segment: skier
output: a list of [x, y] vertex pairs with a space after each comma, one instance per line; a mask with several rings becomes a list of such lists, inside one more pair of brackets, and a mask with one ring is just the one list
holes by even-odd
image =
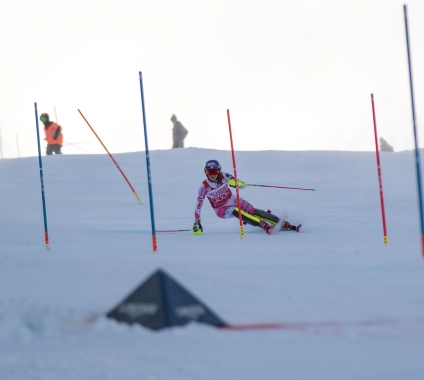
[[[207, 179], [203, 181], [198, 191], [198, 195], [195, 210], [195, 221], [192, 230], [194, 234], [199, 235], [203, 232], [203, 228], [201, 224], [201, 210], [205, 196], [209, 200], [213, 209], [218, 217], [225, 219], [233, 217], [239, 218], [236, 196], [234, 196], [228, 186], [235, 187], [235, 178], [230, 174], [221, 171], [221, 166], [217, 160], [208, 160], [205, 165], [204, 169]], [[240, 198], [240, 204], [243, 223], [260, 227], [265, 230], [267, 234], [272, 234], [275, 225], [279, 222], [279, 218], [267, 211], [256, 209], [246, 200]], [[301, 226], [292, 226], [288, 221], [283, 221], [280, 229], [299, 231]], [[238, 179], [238, 188], [242, 189], [247, 186]]]

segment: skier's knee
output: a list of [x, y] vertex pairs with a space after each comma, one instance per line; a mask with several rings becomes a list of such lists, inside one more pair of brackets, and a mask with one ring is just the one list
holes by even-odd
[[231, 212], [235, 209], [234, 208], [228, 207], [226, 208], [222, 208], [217, 211], [217, 216], [224, 219], [232, 218], [233, 217], [233, 213]]
[[[259, 223], [254, 217], [246, 213], [244, 215], [242, 211], [242, 220], [243, 222], [253, 226], [258, 226], [259, 224]], [[239, 218], [239, 214], [237, 209], [234, 209], [233, 211], [233, 215], [238, 218]]]
[[255, 213], [255, 208], [248, 202], [244, 200], [243, 201], [241, 205], [241, 210], [247, 213], [247, 214], [254, 215]]
[[234, 210], [233, 208], [232, 215], [238, 218], [239, 216], [238, 212], [235, 208]]

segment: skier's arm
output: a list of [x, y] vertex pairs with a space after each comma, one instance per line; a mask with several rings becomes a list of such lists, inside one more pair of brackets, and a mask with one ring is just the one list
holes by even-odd
[[[231, 187], [235, 188], [236, 186], [235, 178], [233, 177], [229, 180], [228, 181], [228, 185]], [[243, 189], [247, 187], [247, 185], [240, 180], [237, 181], [238, 187], [239, 189]]]
[[61, 133], [61, 126], [58, 126], [55, 133], [53, 137], [54, 140], [57, 140], [58, 137]]
[[207, 191], [207, 190], [203, 185], [199, 188], [198, 192], [198, 196], [196, 202], [195, 210], [194, 215], [195, 220], [200, 219], [201, 217], [201, 211], [203, 204]]
[[199, 235], [202, 234], [203, 230], [200, 219], [196, 219], [193, 226], [192, 231], [195, 235]]
[[198, 196], [196, 201], [195, 212], [194, 214], [195, 218], [194, 224], [192, 230], [194, 234], [198, 235], [202, 234], [203, 230], [201, 223], [200, 216], [201, 218], [201, 211], [203, 204], [207, 191], [207, 190], [203, 185], [199, 188], [198, 192]]

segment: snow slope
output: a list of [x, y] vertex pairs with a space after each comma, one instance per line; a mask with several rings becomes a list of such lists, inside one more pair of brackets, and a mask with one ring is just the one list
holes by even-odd
[[[242, 190], [241, 195], [258, 208], [269, 209], [295, 223], [303, 223], [302, 233], [282, 232], [268, 237], [260, 228], [245, 227], [246, 239], [239, 239], [238, 220], [219, 220], [206, 202], [202, 214], [204, 234], [196, 237], [190, 233], [158, 233], [158, 254], [152, 253], [145, 152], [115, 155], [116, 159], [144, 203], [140, 206], [108, 155], [43, 156], [46, 199], [51, 250], [45, 250], [38, 157], [0, 160], [0, 380], [49, 379], [139, 379], [338, 379], [424, 379], [424, 263], [420, 253], [420, 236], [413, 152], [383, 153], [381, 157], [389, 241], [384, 247], [375, 154], [371, 152], [301, 151], [236, 152], [238, 175], [247, 183], [316, 188], [315, 192], [252, 187]], [[244, 331], [225, 331], [198, 324], [155, 332], [140, 327], [121, 324], [102, 316], [158, 268], [164, 269], [227, 321], [234, 324], [275, 322], [288, 324], [287, 329]], [[231, 152], [190, 148], [151, 152], [152, 178], [157, 229], [191, 229], [197, 189], [203, 179], [203, 164], [208, 159], [219, 159], [225, 171], [232, 171]]]

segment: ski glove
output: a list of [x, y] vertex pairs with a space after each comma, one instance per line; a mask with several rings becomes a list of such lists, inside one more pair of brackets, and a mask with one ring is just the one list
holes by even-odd
[[202, 234], [203, 230], [200, 219], [196, 219], [193, 226], [192, 230], [195, 235], [199, 235]]
[[[238, 187], [239, 189], [243, 189], [248, 186], [244, 183], [242, 181], [238, 180]], [[230, 187], [235, 188], [236, 183], [234, 178], [233, 178], [229, 180], [228, 183]]]

